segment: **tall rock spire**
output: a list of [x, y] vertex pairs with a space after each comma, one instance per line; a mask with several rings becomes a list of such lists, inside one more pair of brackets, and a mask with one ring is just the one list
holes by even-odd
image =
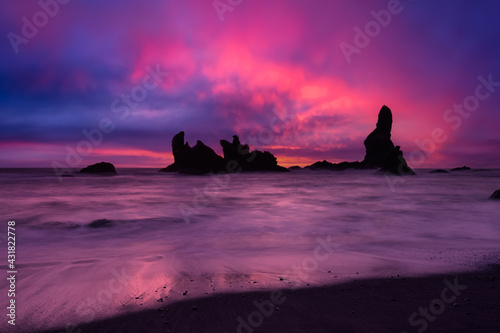
[[394, 149], [394, 145], [391, 140], [392, 118], [392, 112], [388, 107], [384, 105], [379, 112], [378, 119], [375, 130], [370, 133], [364, 142], [366, 149], [366, 154], [362, 163], [367, 167], [382, 167], [384, 164], [387, 157]]

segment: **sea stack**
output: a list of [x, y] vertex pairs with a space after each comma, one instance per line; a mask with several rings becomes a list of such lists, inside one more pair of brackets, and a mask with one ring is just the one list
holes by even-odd
[[331, 163], [325, 160], [305, 167], [312, 170], [333, 170], [340, 171], [348, 169], [363, 169], [378, 168], [381, 172], [399, 175], [416, 175], [408, 165], [399, 146], [395, 147], [391, 139], [392, 121], [393, 123], [392, 113], [390, 109], [384, 105], [379, 112], [376, 127], [367, 137], [364, 142], [366, 153], [363, 161], [334, 163]]
[[366, 150], [366, 154], [362, 163], [365, 167], [372, 168], [380, 168], [384, 166], [387, 158], [395, 148], [394, 144], [391, 140], [392, 121], [392, 112], [388, 107], [384, 105], [379, 112], [378, 119], [375, 130], [370, 133], [365, 140], [364, 143]]
[[114, 165], [108, 162], [101, 162], [85, 167], [78, 172], [83, 173], [95, 174], [112, 175], [116, 175], [117, 173], [115, 168]]
[[461, 166], [463, 167], [459, 167], [451, 169], [450, 171], [454, 172], [459, 171], [468, 171], [472, 170], [471, 168], [466, 166]]
[[174, 163], [159, 171], [164, 172], [176, 172], [192, 174], [200, 174], [224, 172], [259, 171], [273, 171], [288, 172], [289, 170], [278, 165], [276, 157], [268, 151], [262, 152], [257, 150], [251, 151], [247, 144], [242, 145], [238, 137], [234, 134], [232, 143], [222, 139], [220, 143], [223, 149], [224, 157], [219, 156], [215, 151], [198, 140], [194, 147], [190, 147], [188, 143], [184, 141], [184, 133], [182, 130], [172, 138], [172, 151], [174, 158]]
[[178, 172], [192, 174], [203, 174], [211, 172], [218, 172], [224, 170], [224, 161], [222, 157], [216, 154], [214, 150], [204, 144], [202, 141], [198, 140], [195, 146], [190, 147], [188, 142], [184, 142], [184, 132], [181, 131], [172, 138], [172, 151], [174, 158], [174, 163], [159, 171], [168, 172]]
[[391, 111], [388, 107], [384, 105], [379, 112], [378, 119], [375, 130], [371, 132], [365, 140], [364, 143], [366, 150], [366, 154], [364, 160], [360, 163], [366, 168], [381, 168], [380, 171], [397, 175], [415, 175], [414, 171], [409, 167], [406, 161], [403, 157], [403, 153], [400, 148], [400, 146], [394, 146], [391, 138], [392, 124], [393, 120]]
[[229, 164], [231, 160], [240, 167], [242, 171], [273, 171], [288, 172], [289, 170], [278, 165], [276, 157], [274, 155], [267, 151], [262, 152], [257, 150], [250, 151], [248, 144], [241, 145], [238, 135], [234, 135], [232, 143], [225, 140], [221, 140], [220, 143], [223, 149], [224, 159]]
[[442, 169], [435, 169], [433, 170], [432, 170], [428, 173], [449, 173], [449, 171]]

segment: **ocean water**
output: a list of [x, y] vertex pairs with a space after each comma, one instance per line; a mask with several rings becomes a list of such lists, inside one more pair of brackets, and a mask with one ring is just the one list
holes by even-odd
[[[17, 319], [27, 331], [83, 322], [157, 306], [160, 296], [166, 302], [184, 298], [254, 289], [328, 284], [348, 279], [397, 275], [413, 275], [456, 270], [468, 270], [492, 262], [498, 262], [500, 250], [500, 202], [487, 199], [500, 185], [500, 170], [466, 171], [447, 174], [431, 174], [426, 170], [417, 170], [418, 176], [398, 178], [384, 176], [370, 170], [336, 172], [300, 170], [288, 173], [254, 173], [196, 176], [161, 173], [154, 169], [117, 169], [119, 175], [110, 177], [79, 175], [58, 180], [51, 169], [1, 169], [0, 174], [1, 194], [0, 235], [2, 243], [6, 243], [7, 221], [16, 221], [16, 291]], [[3, 295], [9, 287], [4, 279], [0, 284]], [[8, 297], [1, 297], [1, 306], [7, 306]], [[6, 261], [1, 270], [8, 270]]]

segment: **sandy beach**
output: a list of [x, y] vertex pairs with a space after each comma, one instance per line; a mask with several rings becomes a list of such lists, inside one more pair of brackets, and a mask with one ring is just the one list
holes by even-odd
[[[500, 328], [500, 266], [494, 265], [473, 272], [413, 277], [392, 276], [387, 278], [354, 280], [350, 282], [317, 287], [294, 289], [280, 289], [252, 292], [217, 294], [206, 297], [174, 302], [159, 302], [155, 309], [129, 314], [68, 328], [69, 332], [235, 332], [243, 333], [256, 332], [451, 332], [498, 332]], [[64, 327], [44, 332], [65, 332]]]

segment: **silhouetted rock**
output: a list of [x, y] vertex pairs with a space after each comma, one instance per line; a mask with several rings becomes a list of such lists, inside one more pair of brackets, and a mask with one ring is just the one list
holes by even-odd
[[292, 166], [288, 168], [291, 172], [292, 171], [302, 170], [303, 168], [299, 166]]
[[207, 146], [202, 142], [198, 140], [194, 147], [189, 146], [188, 142], [184, 142], [184, 132], [181, 131], [172, 138], [172, 152], [174, 156], [174, 163], [159, 171], [168, 172], [177, 172], [193, 174], [202, 174], [212, 172], [218, 172], [224, 170], [224, 162], [223, 158], [215, 153], [214, 150]]
[[88, 227], [95, 228], [110, 227], [114, 224], [113, 223], [111, 220], [103, 219], [99, 219], [91, 222], [88, 226]]
[[315, 163], [306, 167], [307, 169], [316, 170], [335, 170], [340, 171], [348, 169], [360, 169], [381, 168], [379, 171], [392, 173], [398, 175], [413, 175], [415, 174], [407, 164], [404, 158], [399, 146], [395, 147], [391, 140], [392, 120], [392, 113], [390, 109], [384, 105], [379, 112], [378, 119], [375, 130], [368, 135], [364, 142], [366, 150], [365, 159], [361, 162], [352, 162], [332, 163], [325, 161]]
[[489, 199], [500, 200], [500, 190], [496, 190], [489, 198]]
[[464, 167], [459, 167], [451, 169], [450, 171], [466, 171], [471, 170], [471, 168], [466, 166], [462, 166]]
[[238, 135], [234, 135], [232, 143], [231, 143], [226, 140], [220, 140], [220, 145], [222, 146], [224, 158], [227, 160], [239, 160], [243, 155], [243, 158], [249, 158], [250, 154], [250, 149], [247, 144], [241, 145]]
[[405, 176], [406, 175], [415, 175], [414, 171], [408, 166], [406, 161], [403, 157], [403, 152], [401, 151], [399, 146], [396, 146], [388, 155], [385, 160], [384, 166], [382, 167], [380, 171], [385, 173], [386, 172], [397, 175]]
[[363, 165], [359, 162], [350, 162], [332, 163], [325, 160], [321, 162], [317, 162], [311, 165], [304, 167], [311, 170], [327, 170], [342, 171], [348, 169], [359, 169], [363, 168]]
[[249, 146], [246, 144], [242, 145], [237, 135], [233, 135], [233, 143], [221, 139], [220, 143], [223, 149], [224, 160], [227, 164], [236, 162], [241, 171], [272, 171], [289, 172], [287, 168], [282, 167], [277, 164], [277, 160], [274, 155], [267, 151], [262, 152], [257, 150], [250, 151]]
[[82, 169], [78, 172], [82, 173], [103, 174], [117, 174], [117, 173], [113, 164], [106, 162], [101, 162], [86, 167]]
[[174, 163], [159, 171], [166, 172], [177, 172], [195, 174], [202, 174], [212, 172], [229, 172], [252, 171], [283, 171], [288, 172], [289, 170], [278, 165], [275, 157], [270, 152], [250, 151], [248, 144], [242, 145], [239, 140], [238, 136], [233, 136], [233, 143], [221, 139], [221, 145], [223, 149], [224, 158], [218, 155], [209, 147], [199, 140], [195, 146], [191, 148], [187, 142], [184, 142], [184, 132], [181, 131], [172, 138], [172, 150], [174, 157]]
[[366, 149], [366, 154], [364, 159], [362, 162], [365, 167], [383, 167], [389, 154], [394, 151], [394, 145], [391, 140], [392, 118], [392, 112], [388, 107], [384, 105], [379, 112], [378, 119], [375, 130], [370, 133], [364, 142]]
[[428, 173], [450, 173], [446, 170], [440, 169], [435, 169], [433, 170], [432, 170]]

